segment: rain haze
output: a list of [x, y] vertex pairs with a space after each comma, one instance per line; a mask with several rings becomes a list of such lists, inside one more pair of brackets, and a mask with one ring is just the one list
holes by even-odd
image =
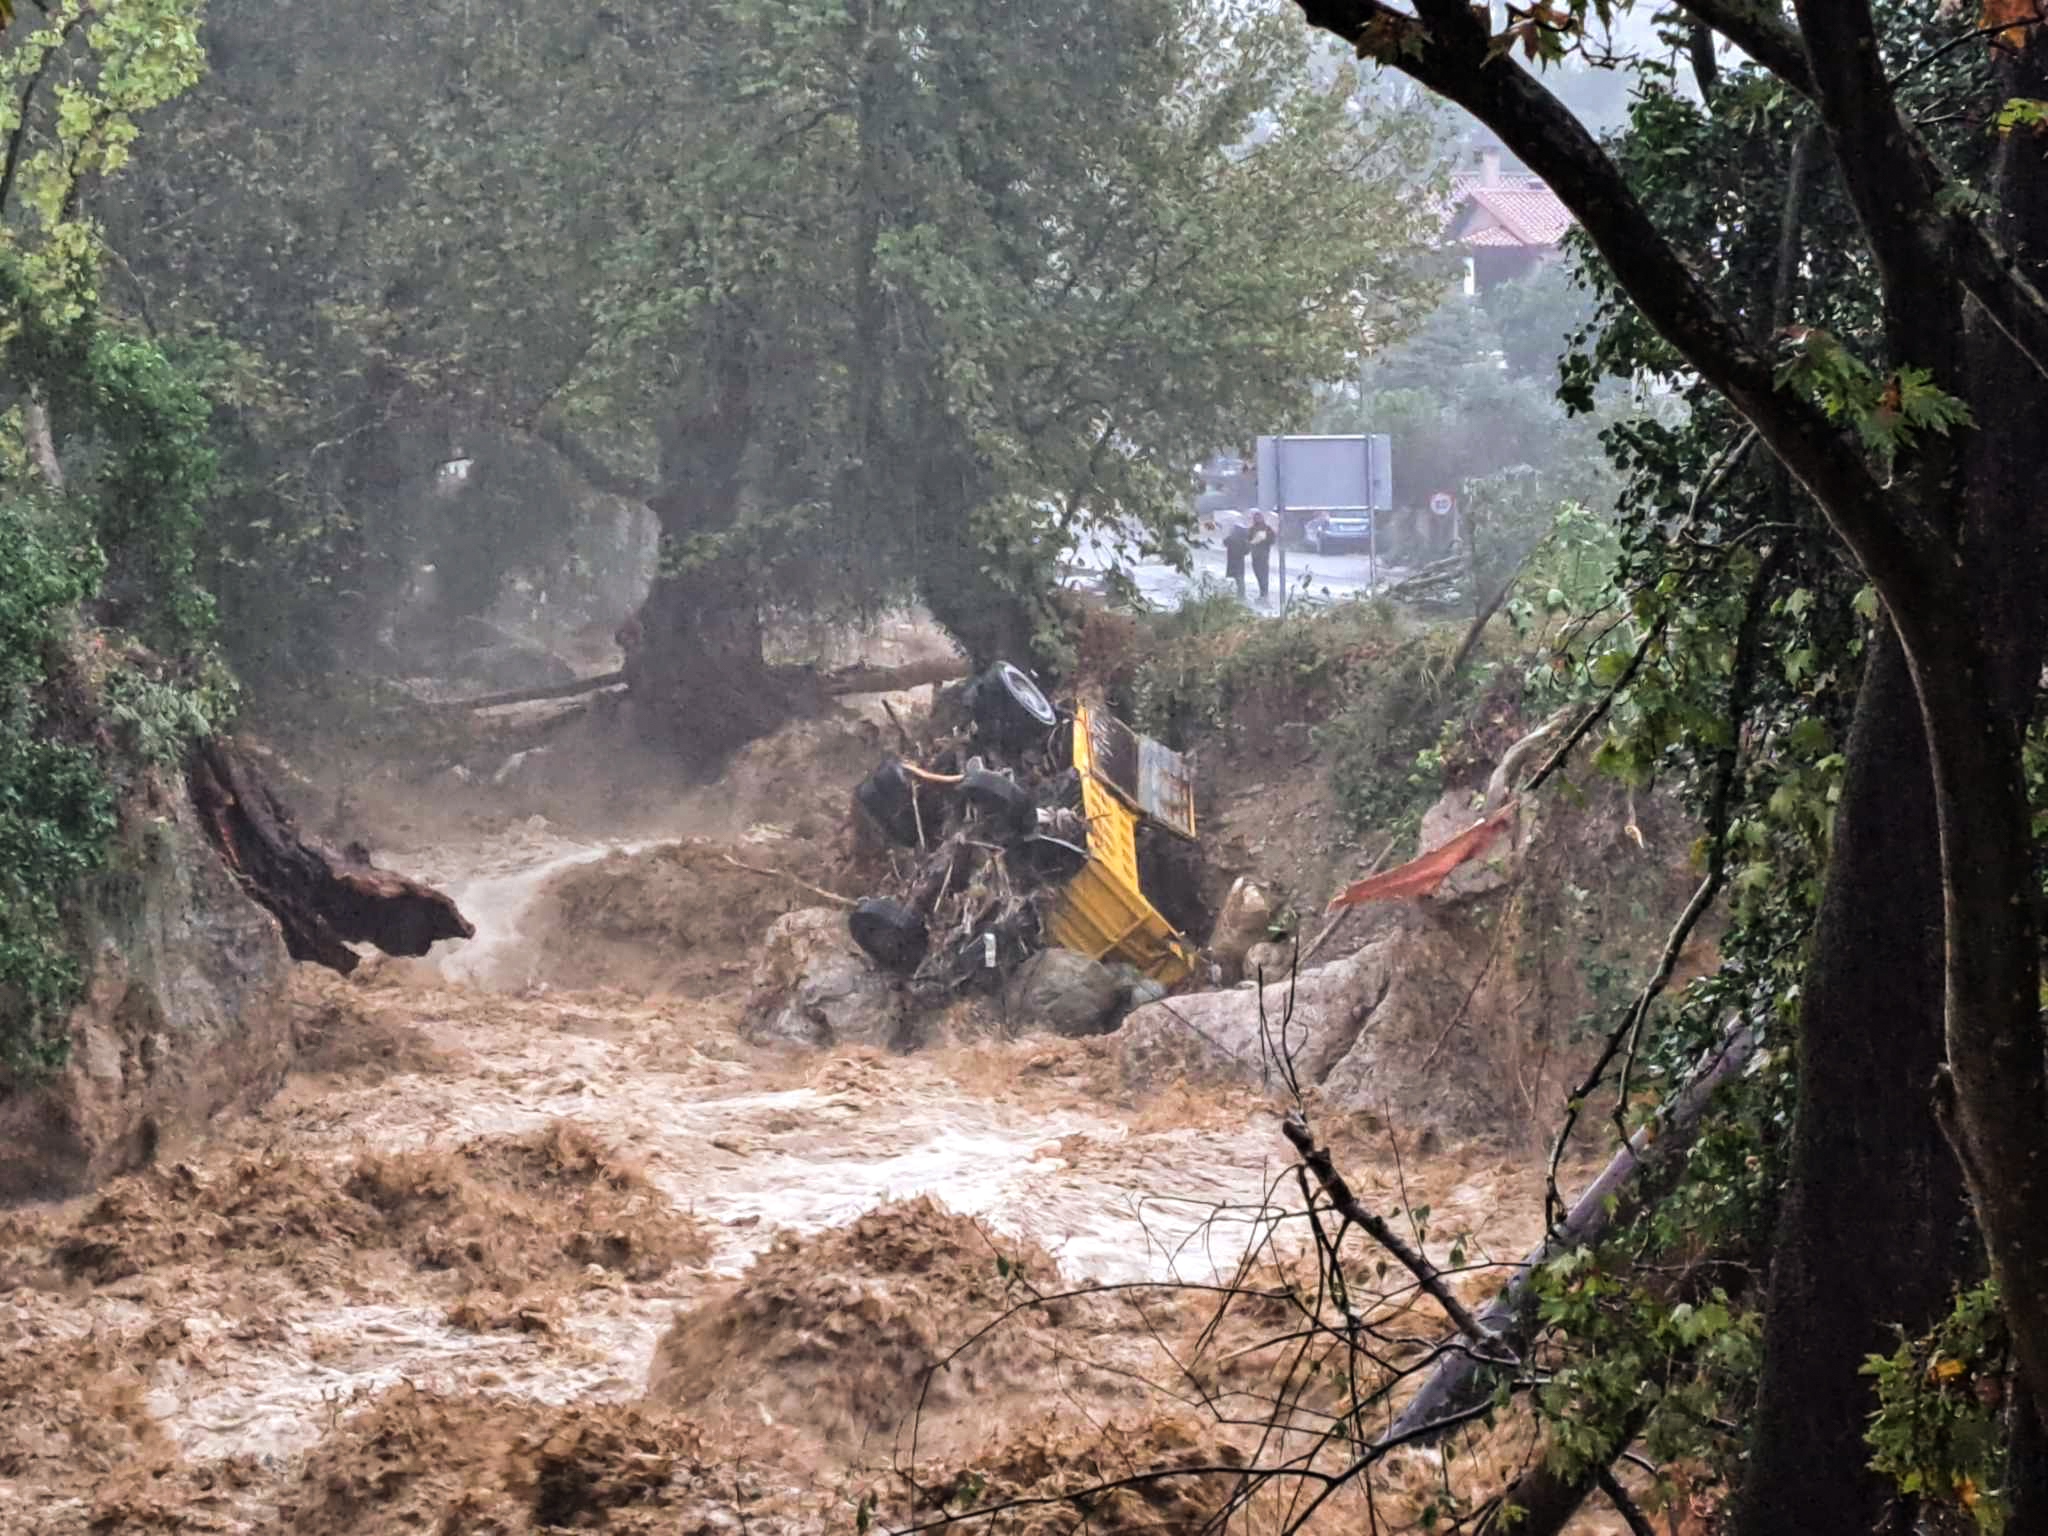
[[1006, 1532], [1032, 1536], [1878, 1536], [2048, 1529], [2043, 976], [2048, 395], [2048, 65], [2039, 6], [1311, 0], [364, 0], [0, 0], [0, 1536]]

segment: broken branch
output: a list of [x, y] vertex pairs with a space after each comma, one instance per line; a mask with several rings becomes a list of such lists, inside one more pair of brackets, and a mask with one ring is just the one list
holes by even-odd
[[859, 904], [855, 900], [807, 882], [785, 871], [745, 863], [728, 854], [723, 856], [723, 862], [742, 871], [768, 878], [780, 879], [821, 898], [843, 907], [851, 909]]
[[338, 854], [304, 838], [283, 804], [234, 748], [216, 737], [196, 745], [188, 764], [188, 780], [195, 809], [234, 877], [250, 896], [278, 919], [291, 958], [315, 961], [346, 976], [361, 962], [349, 943], [367, 941], [390, 955], [418, 957], [440, 939], [473, 937], [475, 930], [447, 895], [420, 882], [376, 867], [359, 853]]
[[1488, 1359], [1504, 1364], [1516, 1363], [1511, 1355], [1499, 1353], [1500, 1337], [1482, 1326], [1454, 1294], [1440, 1273], [1421, 1251], [1408, 1245], [1389, 1223], [1363, 1206], [1334, 1165], [1328, 1148], [1317, 1146], [1304, 1116], [1291, 1110], [1282, 1122], [1282, 1130], [1316, 1178], [1337, 1211], [1350, 1223], [1358, 1225], [1400, 1262], [1457, 1327]]

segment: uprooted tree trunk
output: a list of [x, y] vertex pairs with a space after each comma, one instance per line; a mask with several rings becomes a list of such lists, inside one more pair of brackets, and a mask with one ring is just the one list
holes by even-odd
[[475, 931], [448, 896], [419, 882], [372, 865], [366, 855], [338, 853], [304, 837], [291, 816], [257, 772], [231, 744], [215, 737], [196, 746], [187, 765], [191, 797], [205, 827], [242, 889], [279, 920], [290, 957], [349, 974], [361, 961], [348, 944], [365, 941], [392, 955], [422, 957], [437, 940], [472, 937]]

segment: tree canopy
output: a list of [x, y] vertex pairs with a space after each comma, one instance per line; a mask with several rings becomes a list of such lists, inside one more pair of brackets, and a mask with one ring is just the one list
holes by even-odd
[[1320, 79], [1300, 28], [1223, 5], [1066, 3], [989, 32], [974, 7], [919, 4], [542, 7], [374, 9], [345, 39], [297, 8], [218, 0], [209, 30], [213, 76], [167, 115], [143, 191], [111, 214], [115, 241], [159, 325], [221, 336], [242, 365], [244, 448], [268, 481], [219, 531], [253, 577], [224, 585], [254, 604], [279, 590], [361, 591], [373, 622], [404, 586], [404, 562], [456, 541], [476, 574], [530, 564], [568, 537], [575, 495], [535, 486], [522, 517], [453, 521], [417, 493], [431, 464], [485, 440], [545, 438], [587, 484], [653, 503], [662, 518], [670, 576], [732, 629], [647, 626], [650, 653], [702, 655], [747, 672], [759, 613], [860, 614], [917, 593], [977, 652], [1060, 649], [1041, 594], [1059, 556], [1090, 527], [1174, 555], [1187, 532], [1184, 486], [1204, 453], [1303, 418], [1311, 389], [1411, 325], [1436, 294], [1437, 133], [1430, 118], [1353, 100], [1346, 75]]

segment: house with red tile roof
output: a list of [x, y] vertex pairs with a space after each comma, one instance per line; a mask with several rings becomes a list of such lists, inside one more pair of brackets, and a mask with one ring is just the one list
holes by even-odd
[[1573, 222], [1567, 208], [1539, 178], [1525, 173], [1503, 173], [1498, 149], [1482, 149], [1478, 171], [1452, 177], [1451, 214], [1446, 239], [1464, 248], [1470, 265], [1469, 290], [1481, 292], [1527, 273], [1558, 255], [1562, 238]]

